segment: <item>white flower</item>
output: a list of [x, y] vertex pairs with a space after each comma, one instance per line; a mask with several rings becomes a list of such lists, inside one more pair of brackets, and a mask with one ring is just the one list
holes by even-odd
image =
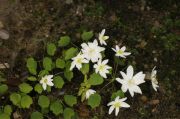
[[125, 72], [120, 72], [123, 78], [124, 79], [116, 78], [116, 79], [118, 82], [122, 84], [121, 88], [123, 92], [127, 92], [128, 89], [129, 91], [131, 96], [133, 97], [134, 95], [134, 93], [138, 93], [142, 94], [142, 92], [139, 86], [137, 85], [144, 83], [145, 74], [142, 73], [144, 72], [141, 72], [137, 73], [134, 77], [133, 75], [134, 73], [132, 65], [131, 67], [130, 65], [127, 69], [127, 74], [123, 73]]
[[128, 108], [130, 107], [130, 105], [124, 102], [127, 98], [125, 98], [119, 99], [119, 96], [115, 98], [115, 100], [107, 104], [109, 105], [106, 106], [110, 106], [109, 110], [109, 114], [111, 114], [115, 108], [115, 116], [117, 116], [119, 112], [119, 108], [123, 107]]
[[119, 48], [118, 44], [117, 46], [116, 44], [116, 49], [112, 48], [112, 50], [116, 52], [115, 56], [118, 56], [119, 58], [119, 56], [123, 58], [127, 58], [125, 57], [129, 55], [132, 53], [128, 52], [125, 52], [126, 48], [124, 45], [122, 48]]
[[101, 32], [100, 34], [99, 32], [99, 40], [101, 45], [107, 45], [105, 41], [110, 38], [108, 37], [110, 36], [104, 36], [105, 32], [105, 30], [104, 28]]
[[85, 43], [81, 44], [82, 48], [82, 53], [83, 51], [84, 56], [87, 60], [91, 60], [92, 62], [96, 62], [100, 59], [102, 58], [101, 52], [105, 50], [105, 48], [98, 46], [98, 44], [97, 40], [92, 41], [94, 42], [88, 42], [88, 44]]
[[111, 67], [107, 65], [108, 61], [108, 60], [101, 61], [101, 59], [97, 62], [98, 63], [94, 65], [95, 71], [96, 73], [100, 72], [99, 73], [102, 77], [107, 78], [106, 74], [110, 72], [107, 70], [111, 68]]
[[52, 77], [54, 76], [52, 75], [47, 75], [41, 78], [43, 79], [40, 80], [40, 84], [42, 84], [43, 89], [46, 90], [48, 84], [48, 86], [53, 86], [54, 85], [52, 81], [53, 81]]
[[86, 92], [86, 99], [88, 99], [92, 94], [96, 93], [96, 91], [91, 89], [88, 89]]
[[151, 75], [151, 82], [154, 90], [157, 91], [158, 86], [159, 88], [158, 84], [157, 77], [156, 79], [157, 70], [154, 69], [156, 68], [155, 66], [152, 70]]
[[72, 58], [73, 61], [72, 61], [70, 69], [71, 70], [75, 67], [76, 67], [80, 70], [82, 67], [82, 63], [88, 63], [89, 61], [85, 59], [84, 55], [80, 52], [76, 57]]

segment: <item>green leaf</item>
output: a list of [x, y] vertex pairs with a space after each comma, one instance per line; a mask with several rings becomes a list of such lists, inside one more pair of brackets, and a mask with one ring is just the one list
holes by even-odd
[[30, 119], [43, 119], [43, 117], [42, 113], [41, 113], [37, 111], [35, 113], [34, 111], [31, 115]]
[[21, 95], [17, 93], [13, 93], [10, 95], [10, 99], [11, 101], [14, 105], [18, 105], [20, 103], [21, 99]]
[[46, 70], [41, 70], [39, 73], [38, 77], [42, 78], [44, 76], [49, 74], [50, 73]]
[[65, 61], [59, 58], [57, 58], [56, 61], [56, 67], [59, 68], [64, 68], [65, 66]]
[[72, 107], [73, 105], [77, 104], [77, 98], [75, 96], [71, 95], [65, 95], [64, 98], [65, 103], [70, 106]]
[[83, 64], [82, 68], [80, 70], [84, 75], [88, 73], [89, 71], [89, 63], [85, 64]]
[[65, 71], [72, 71], [70, 69], [71, 65], [71, 61], [67, 61], [65, 67]]
[[63, 87], [64, 83], [64, 81], [61, 76], [55, 76], [53, 79], [54, 84], [56, 88], [60, 88], [59, 89]]
[[12, 111], [12, 107], [10, 105], [6, 105], [4, 108], [4, 113], [9, 114], [7, 115], [11, 115]]
[[125, 96], [123, 91], [121, 90], [117, 90], [119, 91], [114, 92], [111, 97], [111, 100], [114, 100], [118, 95], [120, 98], [124, 98]]
[[78, 49], [73, 47], [69, 48], [65, 53], [65, 60], [68, 60], [74, 57], [74, 55], [75, 57], [78, 51]]
[[35, 85], [34, 89], [37, 93], [41, 94], [43, 90], [42, 85], [38, 83], [38, 84]]
[[2, 86], [0, 83], [0, 94], [4, 94], [8, 89], [8, 86], [6, 84], [2, 84]]
[[81, 38], [85, 41], [87, 41], [91, 39], [92, 38], [94, 34], [93, 35], [93, 31], [89, 31], [89, 32], [84, 31], [81, 36]]
[[28, 58], [27, 60], [27, 64], [26, 65], [28, 69], [31, 74], [36, 75], [37, 73], [36, 69], [37, 71], [37, 62], [33, 59], [35, 58]]
[[103, 79], [99, 74], [94, 73], [90, 75], [90, 79], [87, 81], [92, 85], [98, 85], [102, 84], [104, 80]]
[[29, 108], [32, 103], [33, 103], [32, 98], [28, 95], [24, 95], [21, 99], [21, 107], [24, 108]]
[[0, 115], [0, 119], [10, 119], [10, 115], [9, 115], [5, 113], [1, 113]]
[[56, 116], [62, 113], [63, 113], [63, 107], [60, 101], [56, 100], [58, 101], [53, 102], [50, 106], [50, 109]]
[[94, 108], [100, 105], [101, 100], [101, 96], [99, 94], [95, 93], [96, 94], [92, 94], [89, 98], [88, 101], [88, 105], [92, 106], [90, 107], [93, 108]]
[[64, 112], [63, 113], [64, 119], [72, 119], [72, 118], [75, 114], [74, 110], [70, 108], [65, 108]]
[[48, 97], [43, 95], [41, 95], [38, 100], [38, 104], [42, 107], [40, 108], [48, 108], [50, 103], [50, 101]]
[[64, 71], [64, 76], [68, 81], [72, 81], [71, 80], [73, 77], [73, 72], [71, 71]]
[[26, 83], [23, 83], [19, 85], [19, 88], [21, 92], [26, 93], [30, 93], [32, 90], [33, 89], [31, 85], [30, 87], [30, 85]]
[[58, 41], [58, 46], [62, 47], [67, 46], [70, 42], [70, 37], [68, 36], [64, 36], [59, 38], [61, 39]]
[[43, 66], [45, 70], [50, 71], [52, 70], [52, 59], [48, 57], [45, 57], [43, 60]]
[[48, 55], [53, 56], [54, 56], [54, 55], [56, 51], [56, 45], [53, 43], [48, 43], [47, 46], [47, 51]]
[[32, 76], [31, 76], [27, 78], [29, 81], [36, 81], [38, 79], [36, 77]]

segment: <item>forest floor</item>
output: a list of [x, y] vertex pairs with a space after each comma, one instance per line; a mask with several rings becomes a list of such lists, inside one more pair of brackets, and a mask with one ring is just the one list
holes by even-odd
[[[141, 119], [180, 119], [180, 52], [179, 54], [180, 46], [180, 2], [177, 0], [85, 0], [87, 1], [79, 0], [32, 0], [0, 0], [0, 63], [8, 63], [11, 67], [6, 69], [0, 69], [8, 80], [7, 84], [13, 89], [22, 80], [24, 75], [26, 75], [26, 63], [25, 59], [30, 56], [36, 56], [40, 53], [43, 53], [43, 49], [42, 42], [57, 41], [61, 35], [65, 35], [67, 34], [72, 37], [73, 41], [75, 42], [80, 39], [80, 34], [85, 30], [91, 30], [97, 33], [105, 28], [112, 41], [117, 43], [121, 43], [127, 46], [133, 54], [128, 60], [137, 66], [137, 69], [144, 69], [144, 71], [150, 71], [155, 66], [157, 67], [159, 84], [160, 86], [156, 93], [151, 87], [150, 89], [144, 88], [143, 95], [136, 95], [134, 99], [130, 98], [131, 105], [131, 109], [120, 110], [120, 114], [117, 118], [107, 114], [108, 110], [106, 106], [107, 100], [104, 101], [102, 106], [94, 110], [87, 109], [86, 113], [89, 114], [81, 114], [82, 118], [89, 118], [96, 116], [101, 119]], [[1, 97], [1, 103], [5, 99]], [[23, 112], [18, 112], [23, 116]], [[79, 110], [80, 106], [76, 108]], [[82, 113], [86, 112], [78, 112]]]

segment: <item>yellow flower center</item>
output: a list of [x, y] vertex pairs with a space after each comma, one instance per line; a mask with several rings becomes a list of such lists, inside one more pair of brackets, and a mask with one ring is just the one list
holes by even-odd
[[82, 60], [83, 59], [79, 58], [77, 59], [77, 63], [82, 63], [81, 59]]
[[46, 80], [45, 78], [44, 83], [47, 83], [47, 79]]
[[104, 65], [100, 65], [99, 68], [99, 70], [103, 70], [105, 66]]
[[115, 108], [119, 108], [121, 106], [120, 102], [116, 102], [114, 105]]
[[106, 40], [106, 36], [104, 36], [103, 35], [102, 40]]
[[91, 55], [93, 54], [95, 50], [94, 49], [90, 49], [89, 52], [90, 56]]
[[128, 82], [128, 85], [131, 86], [135, 84], [133, 80], [131, 78]]
[[117, 54], [118, 53], [119, 54], [123, 54], [123, 51], [122, 50], [118, 50]]

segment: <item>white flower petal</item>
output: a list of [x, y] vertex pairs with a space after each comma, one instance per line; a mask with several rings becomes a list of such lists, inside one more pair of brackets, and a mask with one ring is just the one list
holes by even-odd
[[120, 71], [121, 74], [124, 80], [128, 80], [129, 78], [124, 72]]
[[134, 94], [134, 92], [130, 87], [129, 89], [130, 94], [133, 98]]
[[113, 111], [115, 107], [113, 106], [112, 105], [109, 109], [109, 113], [110, 115]]
[[145, 82], [144, 80], [145, 76], [146, 75], [142, 73], [144, 72], [140, 72], [136, 74], [133, 78], [133, 80], [134, 80], [136, 85], [138, 85]]
[[126, 49], [126, 47], [124, 46], [120, 49], [124, 52]]
[[47, 87], [47, 84], [43, 83], [42, 86], [45, 91]]
[[118, 100], [122, 101], [120, 102], [125, 102], [123, 101], [127, 100], [127, 97], [124, 98]]
[[130, 65], [127, 69], [127, 75], [130, 80], [133, 76], [134, 72], [134, 71], [132, 66]]
[[142, 92], [140, 88], [138, 88], [140, 87], [135, 85], [133, 88], [133, 91], [137, 93], [142, 94]]
[[128, 90], [127, 85], [123, 85], [122, 84], [121, 89], [123, 92], [127, 92], [127, 88]]
[[129, 108], [130, 106], [130, 105], [124, 102], [121, 102], [121, 107]]
[[130, 52], [124, 52], [123, 55], [127, 56], [131, 54]]
[[119, 112], [119, 107], [116, 107], [115, 110], [115, 116], [117, 116]]

